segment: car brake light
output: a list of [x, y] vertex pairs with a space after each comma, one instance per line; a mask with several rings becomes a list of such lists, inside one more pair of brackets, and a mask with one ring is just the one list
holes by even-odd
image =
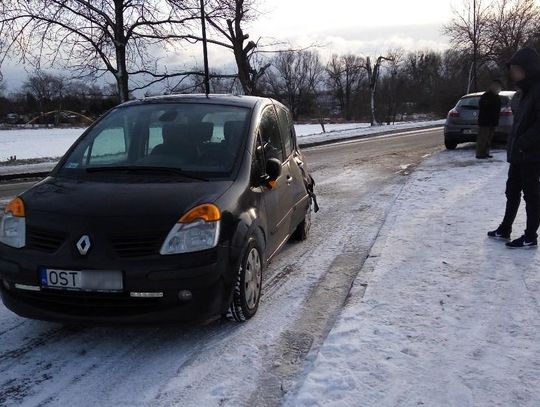
[[500, 115], [502, 117], [509, 117], [513, 116], [513, 113], [511, 108], [505, 108], [501, 110]]
[[460, 117], [460, 112], [455, 109], [451, 109], [448, 115], [448, 116], [452, 118], [456, 118]]

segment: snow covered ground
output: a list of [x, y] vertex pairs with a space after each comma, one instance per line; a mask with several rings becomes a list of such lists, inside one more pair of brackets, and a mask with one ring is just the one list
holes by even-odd
[[[68, 129], [32, 129], [0, 130], [0, 162], [8, 160], [12, 156], [16, 156], [18, 160], [24, 160], [40, 158], [56, 158], [61, 157], [80, 135], [84, 132], [85, 128], [70, 128]], [[326, 126], [327, 133], [322, 134], [321, 125], [295, 125], [300, 144], [354, 137], [392, 130], [419, 128], [444, 123], [440, 121], [433, 122], [406, 122], [393, 125], [372, 127], [368, 124], [364, 123], [331, 124]]]
[[16, 156], [18, 160], [49, 157], [54, 158], [62, 156], [78, 137], [83, 133], [84, 129], [78, 128], [70, 128], [68, 129], [30, 129], [0, 130], [0, 162], [8, 160], [12, 156]]
[[443, 126], [446, 120], [435, 120], [431, 121], [421, 121], [401, 122], [390, 125], [371, 126], [367, 123], [326, 125], [326, 133], [322, 133], [322, 129], [320, 125], [295, 125], [299, 144], [302, 145], [352, 138], [363, 136], [367, 136], [383, 132], [425, 128], [435, 126]]
[[[344, 310], [319, 351], [311, 354], [298, 390], [288, 397], [286, 405], [291, 406], [475, 406], [540, 406], [540, 251], [514, 251], [504, 248], [504, 242], [489, 240], [484, 233], [499, 224], [504, 204], [504, 186], [507, 168], [502, 151], [495, 154], [495, 160], [479, 162], [473, 159], [473, 151], [460, 149], [453, 152], [444, 152], [429, 159], [417, 170], [403, 191], [368, 262], [372, 263], [371, 274], [359, 276]], [[524, 228], [524, 214], [521, 213], [513, 235], [518, 236]]]

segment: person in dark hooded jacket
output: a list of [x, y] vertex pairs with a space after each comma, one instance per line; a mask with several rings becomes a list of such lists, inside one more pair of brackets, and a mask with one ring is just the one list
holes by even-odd
[[527, 227], [524, 236], [506, 244], [511, 248], [536, 248], [540, 223], [540, 56], [534, 48], [524, 48], [517, 52], [508, 63], [512, 79], [519, 89], [513, 100], [514, 118], [513, 128], [508, 141], [507, 152], [510, 165], [506, 191], [507, 201], [505, 217], [498, 229], [488, 233], [489, 237], [510, 239], [513, 224], [517, 215], [521, 200], [522, 192], [526, 203]]

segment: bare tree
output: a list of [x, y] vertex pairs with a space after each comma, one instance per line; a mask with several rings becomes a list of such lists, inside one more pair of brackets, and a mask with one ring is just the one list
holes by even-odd
[[379, 56], [376, 60], [374, 65], [372, 62], [371, 57], [367, 57], [365, 61], [364, 69], [366, 70], [369, 83], [370, 97], [371, 123], [372, 126], [375, 126], [379, 124], [376, 117], [376, 97], [377, 87], [379, 80], [380, 73], [382, 65], [385, 61], [392, 61], [391, 57], [385, 56]]
[[[21, 62], [29, 62], [38, 67], [46, 63], [56, 66], [60, 64], [75, 70], [77, 76], [99, 76], [109, 72], [115, 78], [120, 102], [128, 100], [130, 91], [148, 86], [170, 76], [170, 72], [160, 70], [155, 55], [164, 52], [178, 40], [187, 38], [190, 27], [196, 26], [198, 17], [198, 2], [189, 0], [11, 0], [0, 4], [0, 36], [4, 41], [4, 47], [0, 56], [0, 65], [8, 56], [14, 57]], [[147, 78], [144, 84], [132, 86], [131, 80], [142, 77]]]
[[324, 73], [324, 67], [321, 62], [319, 54], [314, 51], [289, 51], [277, 53], [272, 61], [272, 70], [267, 72], [265, 77], [269, 86], [276, 96], [285, 98], [288, 105], [292, 112], [294, 118], [297, 119], [299, 115], [301, 105], [306, 104], [309, 98], [313, 99], [316, 95], [317, 89]]
[[358, 90], [360, 84], [365, 77], [365, 70], [363, 69], [365, 62], [363, 58], [350, 54], [341, 56], [333, 55], [327, 65], [326, 70], [329, 86], [335, 94], [339, 102], [341, 110], [346, 120], [352, 120], [352, 102], [354, 92]]
[[387, 112], [387, 124], [395, 123], [399, 105], [401, 102], [402, 93], [405, 81], [403, 69], [404, 57], [404, 49], [395, 49], [388, 52], [388, 56], [389, 60], [388, 73], [386, 80], [386, 85], [388, 93], [388, 99], [386, 100]]
[[[245, 31], [245, 25], [255, 19], [257, 15], [255, 7], [258, 0], [211, 0], [210, 3], [214, 12], [207, 15], [207, 20], [211, 29], [215, 35], [208, 40], [209, 42], [226, 48], [232, 51], [235, 61], [237, 69], [237, 77], [245, 94], [248, 95], [255, 95], [259, 93], [258, 84], [260, 80], [271, 65], [267, 62], [262, 63], [261, 59], [257, 57], [257, 50], [259, 46], [259, 40], [255, 41], [251, 40], [249, 35]], [[201, 40], [197, 36], [193, 36], [194, 40]]]
[[[22, 84], [22, 91], [33, 96], [38, 102], [41, 113], [45, 113], [46, 109], [52, 108], [52, 103], [56, 101], [60, 103], [67, 86], [65, 79], [59, 76], [41, 71], [36, 71], [28, 77], [28, 79]], [[56, 106], [56, 108], [60, 108], [62, 106]]]
[[453, 11], [453, 17], [450, 23], [443, 27], [443, 32], [449, 37], [453, 47], [468, 52], [471, 56], [471, 60], [468, 91], [474, 90], [478, 90], [477, 74], [479, 66], [486, 61], [488, 55], [490, 54], [492, 42], [487, 29], [491, 3], [481, 0], [463, 0], [462, 7]]
[[535, 0], [498, 0], [492, 7], [487, 21], [486, 32], [488, 36], [492, 41], [491, 51], [492, 57], [501, 68], [517, 50], [535, 37], [540, 23], [540, 8]]

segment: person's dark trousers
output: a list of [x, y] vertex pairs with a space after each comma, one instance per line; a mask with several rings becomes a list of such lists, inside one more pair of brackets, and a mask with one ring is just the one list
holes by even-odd
[[528, 163], [524, 164], [510, 164], [509, 172], [506, 190], [507, 202], [505, 217], [501, 225], [501, 230], [511, 232], [513, 224], [517, 215], [520, 205], [522, 192], [526, 203], [527, 223], [527, 228], [525, 234], [528, 239], [537, 239], [537, 233], [540, 226], [540, 163]]
[[476, 157], [480, 158], [484, 158], [489, 156], [492, 142], [494, 137], [495, 131], [495, 127], [480, 126], [479, 131], [476, 147]]

